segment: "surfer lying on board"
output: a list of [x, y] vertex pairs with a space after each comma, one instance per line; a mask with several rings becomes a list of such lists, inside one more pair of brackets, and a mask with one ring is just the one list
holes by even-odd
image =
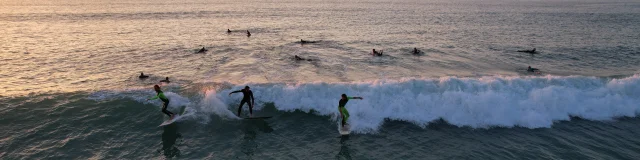
[[167, 110], [167, 107], [170, 101], [169, 100], [163, 93], [158, 85], [154, 85], [154, 89], [157, 93], [157, 95], [155, 97], [147, 99], [147, 101], [150, 100], [158, 99], [158, 98], [163, 101], [163, 103], [162, 112], [166, 114], [170, 117], [170, 120], [174, 118], [175, 114], [172, 113]]
[[362, 100], [364, 98], [360, 97], [347, 97], [347, 95], [346, 94], [342, 94], [339, 103], [339, 107], [338, 107], [340, 114], [342, 118], [342, 126], [343, 128], [346, 123], [347, 119], [349, 118], [349, 114], [345, 107], [345, 106], [349, 99], [358, 99]]
[[[238, 108], [238, 117], [240, 116], [242, 107], [246, 102], [249, 106], [250, 112], [250, 117], [252, 117], [252, 110], [254, 103], [254, 97], [252, 91], [251, 91], [249, 86], [245, 86], [245, 88], [237, 91], [234, 91], [228, 94], [230, 95], [234, 93], [242, 92], [244, 96]], [[249, 101], [250, 100], [252, 101]]]
[[532, 68], [531, 66], [528, 66], [527, 71], [530, 72], [536, 72], [540, 70], [536, 68]]

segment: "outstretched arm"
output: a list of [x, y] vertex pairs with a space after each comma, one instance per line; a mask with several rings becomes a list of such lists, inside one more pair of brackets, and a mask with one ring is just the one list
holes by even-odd
[[147, 99], [148, 100], [153, 100], [158, 99], [160, 95], [159, 94], [151, 98]]
[[362, 99], [360, 100], [364, 99], [361, 97], [348, 97], [348, 99]]
[[239, 91], [234, 91], [228, 94], [230, 95], [234, 93], [242, 92], [242, 90], [237, 90]]

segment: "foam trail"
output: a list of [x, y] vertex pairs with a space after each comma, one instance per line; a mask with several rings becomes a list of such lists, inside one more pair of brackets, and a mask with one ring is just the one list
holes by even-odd
[[[211, 90], [205, 92], [205, 96], [198, 107], [201, 112], [209, 115], [211, 114], [215, 114], [223, 118], [232, 119], [240, 119], [230, 110], [229, 110], [227, 105], [221, 101], [219, 95], [217, 95], [215, 91]], [[207, 119], [208, 123], [209, 119]]]
[[[437, 120], [442, 119], [453, 125], [477, 128], [518, 126], [532, 128], [551, 127], [555, 121], [570, 120], [571, 115], [591, 120], [611, 120], [617, 117], [633, 117], [640, 113], [640, 75], [635, 75], [630, 77], [619, 79], [613, 79], [577, 76], [513, 77], [494, 76], [490, 77], [468, 78], [445, 77], [437, 79], [416, 79], [388, 80], [354, 83], [314, 83], [287, 85], [281, 84], [251, 86], [258, 102], [273, 102], [278, 110], [288, 111], [299, 110], [307, 112], [314, 109], [318, 114], [333, 116], [338, 113], [337, 108], [341, 93], [345, 93], [350, 96], [362, 96], [365, 100], [350, 100], [346, 106], [351, 115], [350, 122], [352, 131], [361, 133], [376, 132], [385, 119], [407, 121], [421, 126], [425, 126]], [[238, 97], [221, 96], [221, 101], [228, 103], [238, 101]], [[238, 86], [232, 89], [220, 91], [224, 95], [242, 87]]]

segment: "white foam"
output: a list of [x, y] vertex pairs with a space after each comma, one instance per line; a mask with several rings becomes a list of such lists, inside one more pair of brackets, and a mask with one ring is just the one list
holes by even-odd
[[[335, 117], [341, 93], [351, 96], [362, 96], [365, 100], [350, 100], [346, 106], [351, 115], [349, 122], [353, 132], [365, 133], [377, 131], [385, 119], [405, 121], [424, 126], [441, 118], [453, 125], [477, 128], [517, 126], [531, 128], [551, 127], [555, 121], [569, 120], [572, 115], [591, 120], [611, 120], [617, 117], [633, 117], [640, 113], [640, 75], [636, 75], [622, 79], [612, 79], [576, 76], [516, 77], [495, 76], [472, 78], [445, 77], [437, 79], [415, 79], [387, 80], [353, 83], [323, 83], [259, 85], [251, 86], [256, 98], [256, 103], [273, 102], [278, 110], [287, 111], [301, 110], [307, 113], [314, 109], [316, 114]], [[236, 103], [241, 96], [226, 96], [230, 91], [240, 89], [243, 85], [227, 90], [220, 91], [216, 97], [224, 104]]]

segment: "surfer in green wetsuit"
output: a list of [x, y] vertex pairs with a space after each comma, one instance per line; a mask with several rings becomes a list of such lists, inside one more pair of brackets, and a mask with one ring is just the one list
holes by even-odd
[[348, 118], [349, 118], [349, 114], [345, 107], [345, 106], [349, 99], [358, 99], [362, 100], [364, 98], [360, 97], [347, 97], [347, 95], [346, 94], [342, 94], [339, 102], [339, 106], [338, 108], [342, 118], [342, 126], [343, 128], [346, 123]]
[[154, 97], [153, 97], [146, 100], [150, 100], [159, 99], [163, 101], [163, 103], [162, 112], [166, 114], [172, 119], [174, 118], [175, 114], [172, 113], [167, 110], [167, 107], [170, 101], [169, 100], [163, 93], [158, 85], [154, 85], [154, 89], [157, 93], [158, 94]]

